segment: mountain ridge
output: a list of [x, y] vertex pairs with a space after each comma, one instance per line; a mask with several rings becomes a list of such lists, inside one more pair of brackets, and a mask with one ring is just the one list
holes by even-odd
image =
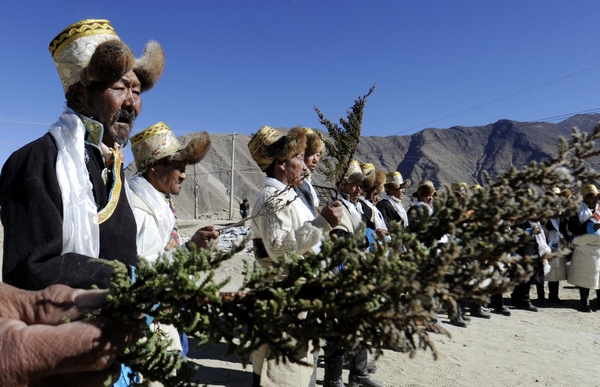
[[[407, 189], [407, 197], [413, 192], [418, 181], [426, 179], [432, 180], [437, 187], [461, 181], [470, 185], [484, 183], [484, 170], [493, 178], [506, 171], [512, 165], [518, 168], [535, 161], [541, 161], [558, 155], [559, 136], [570, 137], [572, 127], [577, 127], [580, 131], [590, 132], [600, 120], [600, 114], [579, 114], [557, 123], [537, 122], [521, 122], [505, 119], [483, 126], [455, 126], [446, 129], [428, 128], [414, 134], [401, 136], [362, 136], [354, 158], [361, 162], [370, 162], [385, 172], [399, 171], [405, 179], [411, 179], [413, 183]], [[180, 194], [174, 200], [180, 218], [194, 218], [196, 214], [220, 213], [229, 211], [232, 147], [235, 149], [234, 195], [233, 216], [239, 218], [238, 205], [245, 197], [252, 203], [263, 184], [264, 176], [251, 157], [247, 147], [250, 137], [246, 135], [235, 135], [234, 146], [232, 146], [232, 134], [211, 134], [212, 145], [206, 157], [198, 164], [187, 168], [187, 179]], [[319, 171], [312, 179], [315, 184], [330, 185]], [[133, 175], [136, 167], [131, 163], [127, 169], [127, 176]], [[600, 160], [591, 160], [591, 165], [596, 168], [600, 167]], [[186, 144], [192, 133], [178, 138]], [[194, 196], [195, 180], [198, 187], [197, 200]], [[315, 129], [324, 134], [323, 130]]]

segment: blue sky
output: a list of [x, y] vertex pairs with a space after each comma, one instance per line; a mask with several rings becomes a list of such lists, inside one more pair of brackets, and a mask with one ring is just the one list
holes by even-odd
[[143, 107], [133, 134], [158, 121], [165, 121], [179, 135], [195, 131], [251, 134], [263, 126], [288, 127], [299, 125], [320, 128], [314, 106], [319, 107], [328, 118], [335, 120], [376, 82], [377, 88], [367, 103], [362, 134], [383, 136], [410, 134], [428, 127], [445, 128], [457, 125], [469, 126], [484, 125], [503, 119], [557, 122], [553, 117], [600, 110], [600, 29], [598, 25], [600, 1], [517, 0], [491, 1], [316, 0], [112, 1], [24, 1], [4, 1], [0, 16], [0, 166], [13, 151], [45, 133], [60, 114], [64, 103], [62, 88], [47, 47], [51, 39], [67, 25], [85, 18], [108, 18], [124, 42], [139, 56], [147, 40], [157, 40], [166, 51], [166, 73], [154, 89], [143, 95]]

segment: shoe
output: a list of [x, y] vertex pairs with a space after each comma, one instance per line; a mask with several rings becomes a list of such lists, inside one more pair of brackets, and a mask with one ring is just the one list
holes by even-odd
[[370, 374], [375, 374], [378, 370], [378, 366], [374, 364], [369, 364], [367, 367], [367, 372]]
[[462, 317], [458, 317], [454, 319], [452, 319], [450, 320], [450, 324], [451, 324], [458, 327], [465, 328], [469, 325], [467, 323]]
[[592, 311], [591, 307], [588, 303], [588, 305], [582, 305], [581, 312], [587, 313], [591, 313]]
[[378, 381], [374, 379], [369, 375], [363, 376], [353, 374], [349, 374], [349, 380], [348, 387], [383, 387], [385, 386], [383, 382]]
[[517, 302], [515, 306], [515, 309], [519, 309], [533, 312], [537, 312], [539, 311], [538, 307], [535, 306], [530, 303], [532, 302], [524, 301], [522, 302]]
[[261, 377], [261, 375], [259, 375], [253, 372], [252, 374], [253, 376], [253, 380], [251, 386], [252, 387], [260, 387]]
[[557, 297], [555, 298], [553, 297], [548, 299], [549, 302], [555, 304], [561, 304], [563, 303], [561, 299]]
[[338, 378], [329, 380], [324, 380], [323, 382], [323, 386], [326, 387], [345, 387], [345, 385], [341, 377]]
[[488, 319], [492, 318], [489, 312], [484, 311], [483, 307], [479, 304], [472, 304], [472, 306], [470, 310], [470, 314], [472, 317], [476, 317], [481, 318]]
[[501, 307], [495, 307], [494, 310], [495, 313], [504, 315], [505, 316], [509, 316], [511, 315], [511, 311], [510, 310], [506, 305], [502, 305]]

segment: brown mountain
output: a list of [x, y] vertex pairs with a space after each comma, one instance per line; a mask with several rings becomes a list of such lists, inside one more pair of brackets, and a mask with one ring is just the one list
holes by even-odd
[[[382, 137], [376, 136], [362, 137], [355, 158], [361, 162], [370, 162], [383, 171], [399, 171], [405, 179], [410, 179], [414, 182], [407, 190], [409, 195], [419, 180], [430, 179], [438, 186], [454, 182], [483, 183], [483, 172], [487, 171], [493, 178], [506, 170], [511, 165], [521, 167], [531, 162], [546, 159], [557, 154], [559, 136], [568, 137], [573, 126], [582, 131], [591, 131], [600, 120], [600, 114], [575, 115], [557, 124], [542, 122], [518, 122], [504, 119], [486, 126], [466, 127], [458, 126], [445, 129], [427, 129], [411, 135]], [[204, 160], [195, 166], [189, 166], [187, 170], [188, 179], [176, 201], [179, 218], [193, 218], [195, 213], [194, 206], [194, 180], [198, 186], [197, 205], [197, 214], [229, 212], [231, 173], [232, 134], [213, 134], [211, 148]], [[247, 146], [250, 136], [236, 135], [234, 140], [235, 156], [233, 217], [239, 219], [238, 204], [247, 197], [252, 205], [256, 194], [262, 186], [264, 176], [250, 156]], [[319, 173], [314, 180], [315, 184], [329, 185]], [[128, 168], [129, 175], [136, 170], [131, 164]], [[184, 142], [188, 141], [189, 135], [179, 138]], [[600, 159], [593, 162], [600, 168]]]

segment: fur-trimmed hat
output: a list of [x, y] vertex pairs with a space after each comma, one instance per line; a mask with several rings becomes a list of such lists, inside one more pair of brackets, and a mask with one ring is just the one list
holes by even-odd
[[385, 174], [386, 181], [384, 185], [385, 189], [395, 189], [404, 188], [408, 187], [411, 183], [411, 179], [404, 180], [400, 172], [396, 171]]
[[432, 181], [428, 180], [423, 180], [418, 183], [417, 190], [411, 195], [416, 198], [420, 195], [422, 195], [427, 196], [432, 195], [436, 196], [437, 194], [436, 190]]
[[365, 178], [359, 163], [357, 160], [351, 160], [349, 164], [346, 172], [342, 179], [341, 184], [348, 183], [353, 184], [357, 184], [362, 185]]
[[86, 19], [70, 25], [56, 36], [49, 44], [49, 49], [60, 77], [64, 92], [68, 91], [69, 87], [79, 82], [84, 85], [88, 85], [93, 82], [112, 83], [119, 79], [130, 70], [134, 71], [141, 83], [141, 92], [151, 89], [160, 78], [164, 69], [164, 54], [161, 46], [156, 41], [149, 41], [146, 46], [143, 55], [137, 60], [127, 45], [121, 41], [109, 21], [101, 19]]
[[582, 187], [580, 191], [581, 196], [584, 197], [590, 194], [594, 194], [592, 195], [597, 196], [600, 194], [600, 192], [594, 184], [587, 184]]
[[318, 153], [321, 154], [324, 149], [324, 143], [320, 134], [317, 132], [309, 128], [304, 128], [306, 135], [306, 144], [305, 155], [313, 155]]
[[251, 155], [262, 171], [265, 172], [276, 159], [286, 161], [299, 154], [305, 150], [307, 141], [305, 129], [300, 127], [294, 127], [286, 135], [280, 131], [269, 126], [262, 126], [258, 132], [254, 134], [248, 144], [248, 147]]
[[158, 122], [139, 133], [131, 137], [132, 151], [137, 170], [141, 173], [144, 173], [150, 165], [157, 161], [167, 157], [171, 160], [183, 161], [187, 164], [195, 164], [199, 162], [204, 158], [210, 147], [211, 143], [209, 135], [205, 132], [196, 133], [188, 143], [183, 147], [169, 127], [163, 122]]
[[464, 197], [467, 193], [469, 188], [468, 187], [467, 183], [461, 182], [457, 182], [459, 183], [452, 183], [451, 185], [451, 189], [454, 193], [460, 195], [458, 196]]
[[572, 192], [570, 189], [566, 189], [561, 191], [560, 188], [556, 187], [552, 187], [551, 189], [545, 191], [546, 196], [547, 195], [554, 196], [562, 196], [568, 198], [572, 197]]
[[370, 192], [376, 190], [380, 191], [380, 192], [384, 190], [384, 184], [386, 180], [386, 177], [384, 172], [380, 170], [376, 170], [372, 163], [363, 163], [361, 167], [362, 172], [365, 177], [363, 183], [363, 190]]

